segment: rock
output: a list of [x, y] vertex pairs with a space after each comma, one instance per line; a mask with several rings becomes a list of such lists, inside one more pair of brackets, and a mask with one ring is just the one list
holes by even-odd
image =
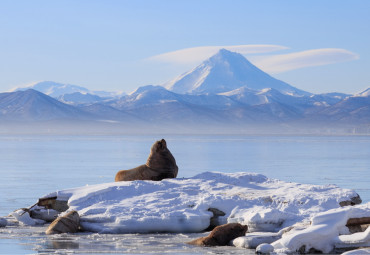
[[0, 218], [0, 227], [6, 227], [8, 223], [6, 219], [4, 218]]
[[370, 217], [363, 217], [361, 218], [351, 218], [347, 220], [346, 226], [349, 229], [350, 233], [364, 232], [370, 225]]
[[51, 209], [55, 210], [59, 212], [63, 212], [69, 209], [68, 202], [63, 200], [57, 200], [57, 197], [49, 197], [47, 198], [40, 198], [37, 204], [38, 206], [43, 207], [47, 209]]
[[222, 224], [219, 219], [220, 216], [225, 216], [225, 213], [223, 211], [219, 210], [216, 208], [210, 208], [207, 210], [213, 213], [213, 217], [211, 217], [210, 221], [210, 225], [206, 230], [206, 231], [210, 231], [214, 229], [216, 227]]
[[240, 236], [244, 236], [248, 229], [249, 228], [238, 223], [228, 223], [230, 224], [225, 224], [217, 227], [213, 230], [211, 232], [207, 237], [202, 237], [192, 241], [187, 244], [189, 244], [203, 246], [224, 246], [229, 244], [231, 240], [232, 240]]
[[66, 214], [62, 216], [59, 217], [51, 223], [45, 233], [49, 235], [50, 234], [71, 233], [76, 233], [79, 229], [79, 225], [80, 219], [79, 215], [77, 211], [71, 211]]
[[32, 210], [30, 210], [30, 217], [34, 219], [39, 219], [43, 220], [47, 222], [53, 222], [58, 216], [60, 212], [57, 211], [52, 209], [47, 209], [40, 207], [36, 208], [32, 208]]
[[363, 203], [362, 202], [362, 200], [358, 194], [357, 196], [353, 197], [348, 201], [342, 201], [338, 204], [342, 207], [347, 206], [351, 206], [359, 204]]
[[274, 247], [270, 244], [264, 243], [265, 244], [260, 244], [256, 249], [256, 253], [259, 254], [269, 254], [274, 251]]

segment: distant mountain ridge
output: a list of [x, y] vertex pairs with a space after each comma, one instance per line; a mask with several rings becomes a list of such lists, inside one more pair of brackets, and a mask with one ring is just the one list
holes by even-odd
[[343, 133], [352, 132], [370, 133], [370, 88], [355, 95], [338, 93], [313, 94], [295, 88], [290, 85], [275, 79], [257, 68], [239, 54], [221, 50], [220, 52], [189, 72], [168, 83], [167, 87], [150, 85], [140, 87], [128, 95], [101, 91], [96, 93], [79, 86], [48, 82], [34, 84], [34, 88], [44, 91], [51, 96], [31, 89], [0, 94], [0, 126], [8, 121], [15, 121], [21, 123], [39, 122], [54, 120], [85, 121], [93, 123], [86, 128], [89, 128], [99, 123], [108, 123], [124, 130], [130, 126], [136, 132], [159, 130], [182, 132], [201, 130], [205, 132], [246, 132], [245, 130], [254, 130], [268, 132], [315, 132], [315, 130], [330, 130], [341, 129]]

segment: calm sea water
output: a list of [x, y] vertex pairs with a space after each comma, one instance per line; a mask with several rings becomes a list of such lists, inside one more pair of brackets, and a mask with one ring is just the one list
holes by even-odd
[[[261, 173], [271, 178], [276, 178], [286, 181], [314, 184], [335, 184], [344, 188], [353, 188], [359, 193], [364, 202], [370, 202], [370, 136], [343, 136], [339, 137], [309, 136], [124, 136], [4, 136], [0, 137], [0, 216], [4, 216], [16, 209], [33, 205], [41, 196], [54, 191], [69, 188], [113, 181], [115, 173], [121, 169], [129, 169], [145, 162], [153, 142], [165, 137], [169, 148], [175, 157], [179, 168], [179, 177], [190, 177], [205, 171], [239, 172], [244, 171]], [[232, 248], [223, 248], [209, 249], [188, 247], [184, 242], [200, 235], [198, 234], [182, 235], [177, 234], [145, 235], [106, 235], [88, 234], [68, 235], [56, 237], [47, 237], [43, 234], [44, 228], [12, 228], [0, 229], [0, 254], [16, 253], [21, 254], [52, 252], [101, 253], [157, 253], [198, 254], [245, 254], [249, 251]]]

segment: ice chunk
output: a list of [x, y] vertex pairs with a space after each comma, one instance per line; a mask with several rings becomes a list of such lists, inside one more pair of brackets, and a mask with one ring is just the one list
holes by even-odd
[[11, 213], [11, 216], [15, 217], [17, 221], [23, 225], [26, 225], [33, 226], [45, 223], [45, 221], [37, 219], [35, 219], [31, 218], [29, 212], [23, 210], [22, 208]]

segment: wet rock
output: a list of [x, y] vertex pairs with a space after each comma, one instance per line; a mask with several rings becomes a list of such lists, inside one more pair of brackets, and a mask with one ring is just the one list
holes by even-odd
[[76, 233], [79, 229], [79, 225], [80, 219], [79, 215], [77, 211], [70, 211], [70, 212], [58, 218], [52, 222], [48, 228], [45, 233], [49, 235], [50, 234], [71, 233]]
[[219, 219], [220, 216], [224, 216], [226, 215], [223, 211], [219, 210], [216, 208], [210, 208], [207, 210], [213, 213], [213, 217], [211, 217], [210, 221], [210, 225], [206, 230], [206, 231], [210, 231], [214, 229], [216, 227], [223, 224], [221, 222]]
[[203, 246], [224, 246], [229, 244], [231, 240], [241, 236], [244, 236], [248, 229], [249, 228], [238, 223], [228, 223], [230, 224], [225, 224], [217, 227], [213, 230], [211, 232], [207, 237], [202, 237], [192, 241], [187, 244], [189, 244]]

